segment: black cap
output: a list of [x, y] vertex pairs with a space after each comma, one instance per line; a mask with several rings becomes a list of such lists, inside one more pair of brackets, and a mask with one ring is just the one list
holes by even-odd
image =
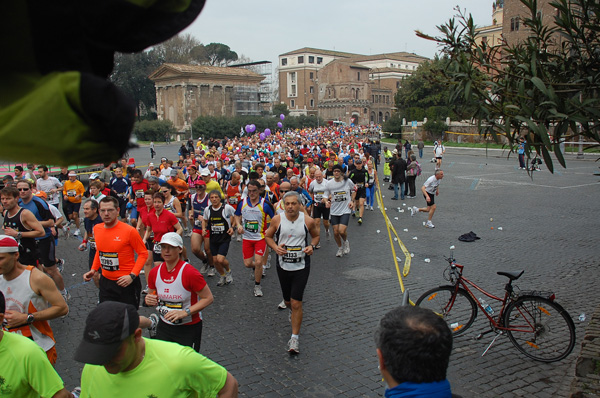
[[95, 365], [103, 365], [109, 362], [116, 354], [123, 341], [128, 337], [132, 335], [139, 326], [139, 314], [133, 305], [117, 302], [107, 301], [100, 304], [93, 310], [89, 314], [86, 321], [83, 338], [75, 354], [74, 359], [79, 362]]

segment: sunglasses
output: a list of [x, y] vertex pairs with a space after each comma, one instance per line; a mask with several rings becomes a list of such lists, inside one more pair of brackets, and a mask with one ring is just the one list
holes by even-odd
[[31, 189], [29, 188], [18, 188], [18, 191], [28, 191]]
[[280, 190], [281, 193], [285, 193], [289, 192], [289, 190]]

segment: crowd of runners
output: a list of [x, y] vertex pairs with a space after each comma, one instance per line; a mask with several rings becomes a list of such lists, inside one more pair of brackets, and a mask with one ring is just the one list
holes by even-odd
[[[7, 300], [2, 329], [29, 337], [44, 349], [50, 362], [54, 364], [57, 358], [53, 335], [48, 320], [67, 315], [70, 297], [60, 273], [65, 260], [56, 258], [55, 249], [60, 234], [71, 233], [82, 238], [79, 250], [89, 250], [88, 272], [83, 275], [84, 281], [93, 281], [98, 289], [98, 303], [123, 303], [128, 318], [142, 304], [157, 309], [150, 317], [138, 316], [134, 330], [148, 328], [153, 339], [174, 342], [199, 352], [202, 332], [202, 311], [215, 300], [204, 276], [218, 278], [217, 287], [224, 288], [240, 276], [240, 265], [231, 265], [227, 258], [229, 250], [242, 250], [244, 267], [250, 270], [255, 284], [249, 295], [263, 297], [261, 280], [274, 265], [281, 287], [280, 310], [288, 309], [292, 332], [286, 348], [292, 354], [299, 354], [299, 336], [303, 314], [302, 301], [315, 252], [333, 236], [337, 258], [348, 255], [351, 249], [348, 228], [360, 228], [374, 209], [377, 168], [385, 164], [384, 176], [391, 178], [398, 199], [398, 184], [404, 197], [404, 182], [421, 171], [413, 151], [406, 151], [407, 162], [402, 159], [402, 145], [392, 150], [381, 147], [378, 132], [368, 129], [356, 131], [323, 128], [275, 134], [264, 139], [256, 135], [225, 139], [182, 143], [178, 159], [161, 158], [159, 162], [136, 166], [134, 159], [121, 159], [90, 175], [87, 190], [76, 172], [63, 168], [58, 176], [51, 176], [46, 165], [28, 165], [27, 171], [15, 166], [15, 176], [4, 176], [1, 194], [4, 235], [0, 237], [0, 290]], [[430, 212], [428, 227], [436, 205], [432, 202], [443, 174], [440, 169], [422, 188], [428, 207], [413, 211]], [[414, 178], [411, 185], [406, 184], [406, 196], [415, 197]], [[78, 354], [82, 362], [95, 365], [107, 365]], [[188, 238], [191, 254], [183, 243]], [[151, 157], [156, 153], [151, 145]]]

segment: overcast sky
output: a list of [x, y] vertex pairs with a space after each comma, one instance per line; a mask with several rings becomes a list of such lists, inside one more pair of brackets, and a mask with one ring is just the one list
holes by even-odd
[[276, 67], [279, 54], [305, 47], [310, 47], [369, 55], [390, 52], [407, 51], [432, 58], [438, 50], [435, 43], [416, 37], [414, 30], [420, 30], [429, 34], [438, 35], [436, 26], [444, 23], [457, 12], [452, 9], [458, 5], [473, 15], [475, 23], [479, 26], [491, 25], [492, 0], [303, 0], [299, 1], [281, 0], [207, 0], [204, 9], [195, 22], [182, 32], [192, 34], [204, 44], [219, 42], [229, 45], [232, 50], [255, 61], [272, 61]]

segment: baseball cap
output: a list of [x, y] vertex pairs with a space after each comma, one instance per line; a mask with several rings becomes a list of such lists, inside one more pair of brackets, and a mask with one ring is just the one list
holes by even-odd
[[170, 173], [170, 175], [171, 177], [176, 176], [178, 176], [178, 172], [177, 169], [172, 169]]
[[99, 174], [97, 173], [92, 173], [90, 176], [90, 180], [94, 180], [98, 178], [99, 178]]
[[305, 161], [309, 162], [313, 162], [313, 159], [311, 158], [309, 158]]
[[355, 160], [354, 163], [362, 163], [363, 162], [361, 158], [359, 158]]
[[206, 168], [202, 170], [200, 174], [200, 175], [204, 177], [205, 176], [209, 176], [210, 174], [209, 170]]
[[34, 195], [38, 197], [40, 197], [46, 199], [47, 199], [47, 195], [46, 192], [42, 191], [40, 191], [38, 190]]
[[148, 182], [157, 183], [159, 183], [159, 178], [156, 176], [149, 176], [147, 179]]
[[150, 166], [154, 166], [154, 164], [155, 163], [151, 162], [147, 165], [150, 167]]
[[76, 172], [72, 171], [71, 170], [68, 174], [68, 176], [77, 176]]
[[166, 244], [175, 247], [179, 247], [183, 248], [183, 241], [180, 235], [174, 232], [171, 232], [164, 234], [159, 244]]
[[202, 180], [198, 180], [200, 181], [195, 182], [195, 186], [206, 186], [206, 182]]
[[79, 362], [95, 365], [105, 365], [115, 356], [124, 340], [135, 332], [139, 325], [139, 315], [135, 307], [130, 304], [111, 301], [106, 301], [101, 303], [88, 314], [84, 331], [83, 338], [79, 345], [73, 358]]
[[18, 243], [14, 238], [7, 235], [0, 235], [0, 253], [9, 253], [18, 252]]

